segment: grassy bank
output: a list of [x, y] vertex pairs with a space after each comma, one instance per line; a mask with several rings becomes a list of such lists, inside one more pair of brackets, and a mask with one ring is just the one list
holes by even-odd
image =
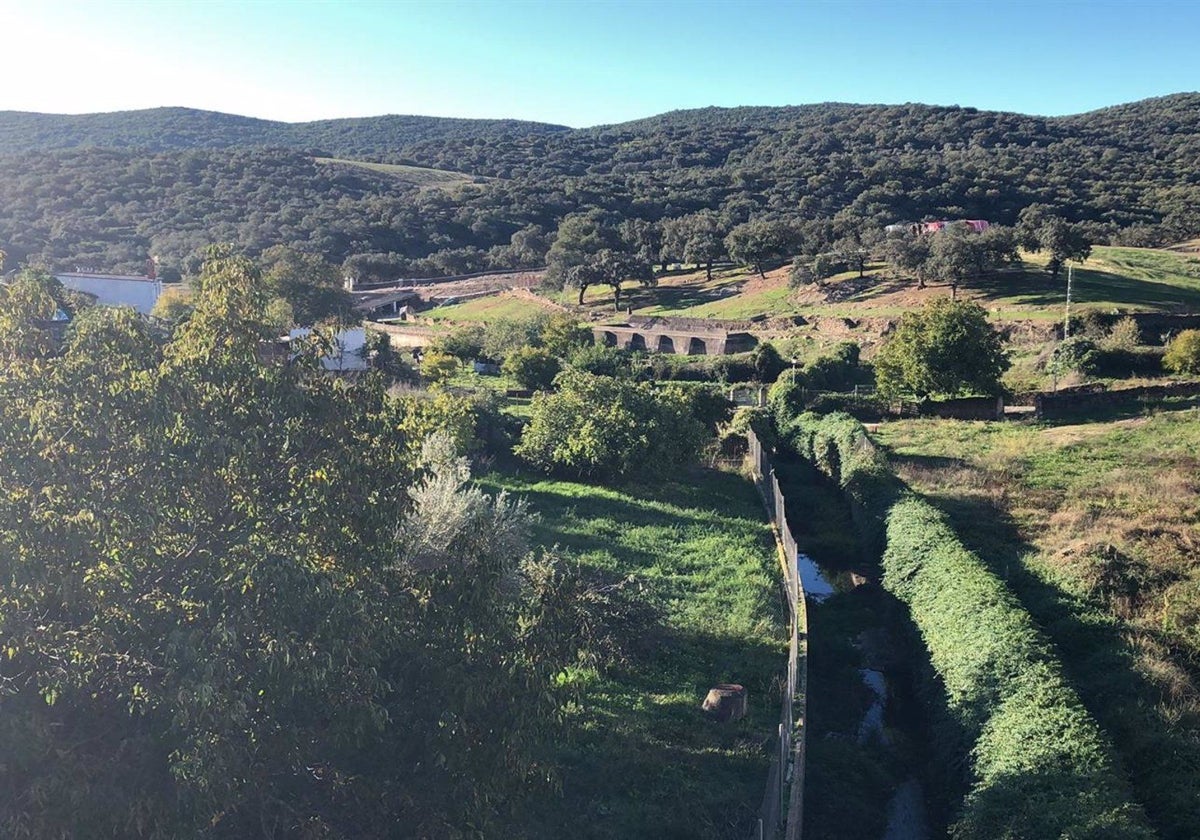
[[[778, 569], [773, 540], [754, 486], [738, 475], [706, 470], [688, 474], [680, 482], [610, 488], [501, 473], [489, 475], [483, 484], [522, 496], [541, 518], [534, 537], [540, 545], [558, 545], [578, 556], [583, 564], [616, 575], [635, 575], [643, 598], [657, 610], [660, 623], [652, 638], [642, 639], [632, 665], [605, 673], [582, 667], [567, 676], [580, 696], [567, 715], [571, 738], [561, 747], [562, 797], [546, 801], [527, 837], [610, 837], [745, 838], [763, 796], [769, 759], [768, 743], [778, 721], [778, 678], [786, 661], [785, 630], [777, 592]], [[750, 714], [738, 724], [718, 724], [705, 719], [699, 708], [707, 689], [720, 682], [740, 682], [750, 691]]]
[[908, 421], [884, 424], [878, 434], [903, 478], [945, 510], [968, 545], [1005, 579], [1059, 651], [1066, 672], [1088, 708], [1111, 737], [1130, 776], [1134, 792], [1162, 837], [1200, 837], [1200, 686], [1197, 680], [1200, 644], [1195, 632], [1200, 573], [1194, 547], [1200, 543], [1200, 488], [1195, 481], [1200, 440], [1200, 411], [1184, 410], [1087, 423], [1055, 426], [944, 421]]
[[861, 425], [845, 415], [781, 417], [783, 434], [791, 448], [839, 483], [854, 506], [858, 528], [882, 550], [883, 584], [907, 609], [926, 649], [933, 676], [926, 693], [935, 703], [935, 744], [948, 767], [962, 762], [969, 789], [950, 831], [956, 838], [1143, 837], [1153, 836], [1137, 803], [1130, 799], [1124, 775], [1105, 736], [1068, 681], [1053, 645], [1040, 633], [1032, 617], [989, 564], [971, 551], [936, 507], [908, 489], [891, 474], [888, 464], [867, 438]]

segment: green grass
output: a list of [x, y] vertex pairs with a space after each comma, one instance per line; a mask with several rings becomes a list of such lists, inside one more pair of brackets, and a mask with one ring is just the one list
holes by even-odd
[[[874, 264], [867, 270], [865, 288], [838, 296], [837, 290], [860, 282], [856, 271], [843, 272], [824, 281], [822, 287], [836, 297], [827, 304], [800, 304], [782, 276], [773, 277], [774, 285], [721, 296], [730, 287], [756, 278], [744, 268], [717, 272], [710, 282], [699, 272], [686, 282], [628, 291], [626, 295], [636, 314], [742, 319], [761, 314], [774, 315], [804, 314], [853, 318], [897, 318], [912, 305], [902, 298], [916, 291], [913, 280], [889, 278], [883, 264]], [[1195, 256], [1162, 250], [1096, 246], [1085, 264], [1075, 267], [1072, 297], [1077, 311], [1129, 312], [1200, 310], [1200, 260]], [[1026, 255], [1025, 265], [964, 284], [963, 294], [980, 298], [998, 320], [1054, 321], [1062, 317], [1065, 293], [1066, 274], [1054, 280], [1044, 271], [1045, 254]], [[939, 284], [934, 284], [937, 293], [944, 293]]]
[[1087, 707], [1112, 738], [1135, 789], [1160, 837], [1181, 839], [1200, 835], [1200, 681], [1200, 639], [1194, 631], [1200, 576], [1195, 547], [1200, 540], [1200, 487], [1196, 482], [1200, 436], [1200, 411], [1189, 409], [1068, 425], [910, 421], [883, 424], [877, 435], [905, 479], [933, 499], [950, 516], [964, 540], [1006, 580], [1059, 651], [1066, 671]]
[[907, 605], [938, 679], [927, 687], [935, 718], [934, 737], [944, 763], [951, 766], [969, 756], [971, 786], [950, 832], [955, 838], [1096, 836], [1097, 826], [1108, 826], [1105, 836], [1152, 837], [1137, 804], [1129, 795], [1124, 768], [1114, 758], [1098, 716], [1073, 688], [1073, 675], [1057, 652], [1057, 634], [1038, 625], [1041, 616], [1010, 583], [1011, 573], [992, 553], [963, 536], [990, 524], [982, 511], [956, 521], [894, 479], [865, 438], [862, 427], [848, 417], [833, 415], [822, 419], [795, 418], [783, 429], [790, 444], [840, 484], [862, 509], [866, 538], [883, 537], [883, 587]]
[[342, 165], [360, 168], [395, 177], [399, 181], [423, 188], [444, 188], [470, 183], [475, 183], [482, 179], [459, 172], [407, 165], [389, 164], [345, 159], [316, 157], [314, 162], [324, 165]]
[[448, 321], [478, 323], [484, 324], [504, 320], [521, 320], [536, 314], [547, 312], [549, 308], [529, 298], [500, 293], [476, 298], [459, 303], [437, 307], [421, 313], [421, 317], [433, 321]]
[[[778, 569], [774, 546], [756, 491], [748, 481], [734, 474], [701, 470], [673, 482], [612, 488], [509, 474], [491, 474], [482, 483], [523, 496], [540, 518], [534, 538], [540, 545], [557, 545], [579, 556], [584, 564], [619, 575], [635, 574], [647, 599], [661, 610], [661, 629], [632, 667], [612, 673], [579, 670], [571, 676], [582, 695], [567, 715], [571, 739], [561, 747], [562, 797], [547, 800], [524, 837], [631, 838], [635, 837], [746, 838], [763, 795], [769, 758], [764, 749], [778, 721], [777, 679], [786, 660], [785, 631], [776, 593]], [[738, 724], [720, 725], [705, 719], [699, 707], [707, 690], [716, 683], [733, 681], [748, 687], [751, 713]]]

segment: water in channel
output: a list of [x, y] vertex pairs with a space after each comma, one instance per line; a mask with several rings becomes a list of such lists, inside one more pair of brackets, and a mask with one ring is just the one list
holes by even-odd
[[928, 741], [923, 713], [915, 695], [912, 650], [904, 641], [902, 607], [878, 583], [878, 566], [864, 558], [849, 511], [837, 489], [824, 484], [806, 464], [794, 462], [777, 467], [788, 508], [789, 524], [799, 546], [798, 571], [808, 599], [808, 727], [804, 835], [807, 840], [928, 840], [944, 836], [927, 798]]

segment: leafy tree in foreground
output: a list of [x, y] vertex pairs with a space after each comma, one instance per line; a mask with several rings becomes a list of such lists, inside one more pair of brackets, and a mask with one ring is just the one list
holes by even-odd
[[437, 412], [414, 421], [408, 403], [388, 398], [379, 379], [344, 382], [310, 372], [316, 359], [268, 365], [258, 359], [267, 296], [253, 263], [222, 253], [207, 263], [194, 314], [167, 343], [132, 310], [97, 307], [77, 316], [60, 354], [17, 351], [0, 369], [0, 756], [0, 835], [7, 837], [367, 837], [487, 834], [516, 815], [524, 795], [544, 789], [559, 698], [551, 689], [553, 673], [576, 658], [571, 629], [546, 614], [571, 608], [547, 582], [546, 559], [527, 558], [520, 507], [463, 487], [464, 467], [444, 446], [425, 453], [408, 430], [424, 434], [437, 424]]
[[531, 418], [514, 452], [539, 468], [583, 476], [621, 477], [636, 474], [660, 474], [695, 457], [703, 439], [703, 425], [693, 416], [691, 398], [678, 387], [655, 388], [652, 384], [595, 375], [568, 368], [556, 379], [557, 392], [534, 396]]
[[505, 359], [502, 368], [503, 372], [514, 379], [525, 389], [543, 391], [550, 388], [561, 369], [561, 362], [545, 348], [531, 347], [524, 347], [516, 350]]
[[1002, 339], [987, 320], [986, 311], [976, 303], [937, 298], [920, 310], [905, 313], [895, 331], [882, 346], [873, 361], [878, 389], [884, 396], [913, 395], [920, 397], [999, 393], [1000, 377], [1009, 366]]

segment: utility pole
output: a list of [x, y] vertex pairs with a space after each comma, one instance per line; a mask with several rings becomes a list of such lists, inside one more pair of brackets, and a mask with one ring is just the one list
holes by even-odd
[[1070, 338], [1070, 311], [1071, 295], [1073, 275], [1073, 267], [1069, 266], [1068, 267], [1066, 304], [1064, 326], [1064, 339]]

